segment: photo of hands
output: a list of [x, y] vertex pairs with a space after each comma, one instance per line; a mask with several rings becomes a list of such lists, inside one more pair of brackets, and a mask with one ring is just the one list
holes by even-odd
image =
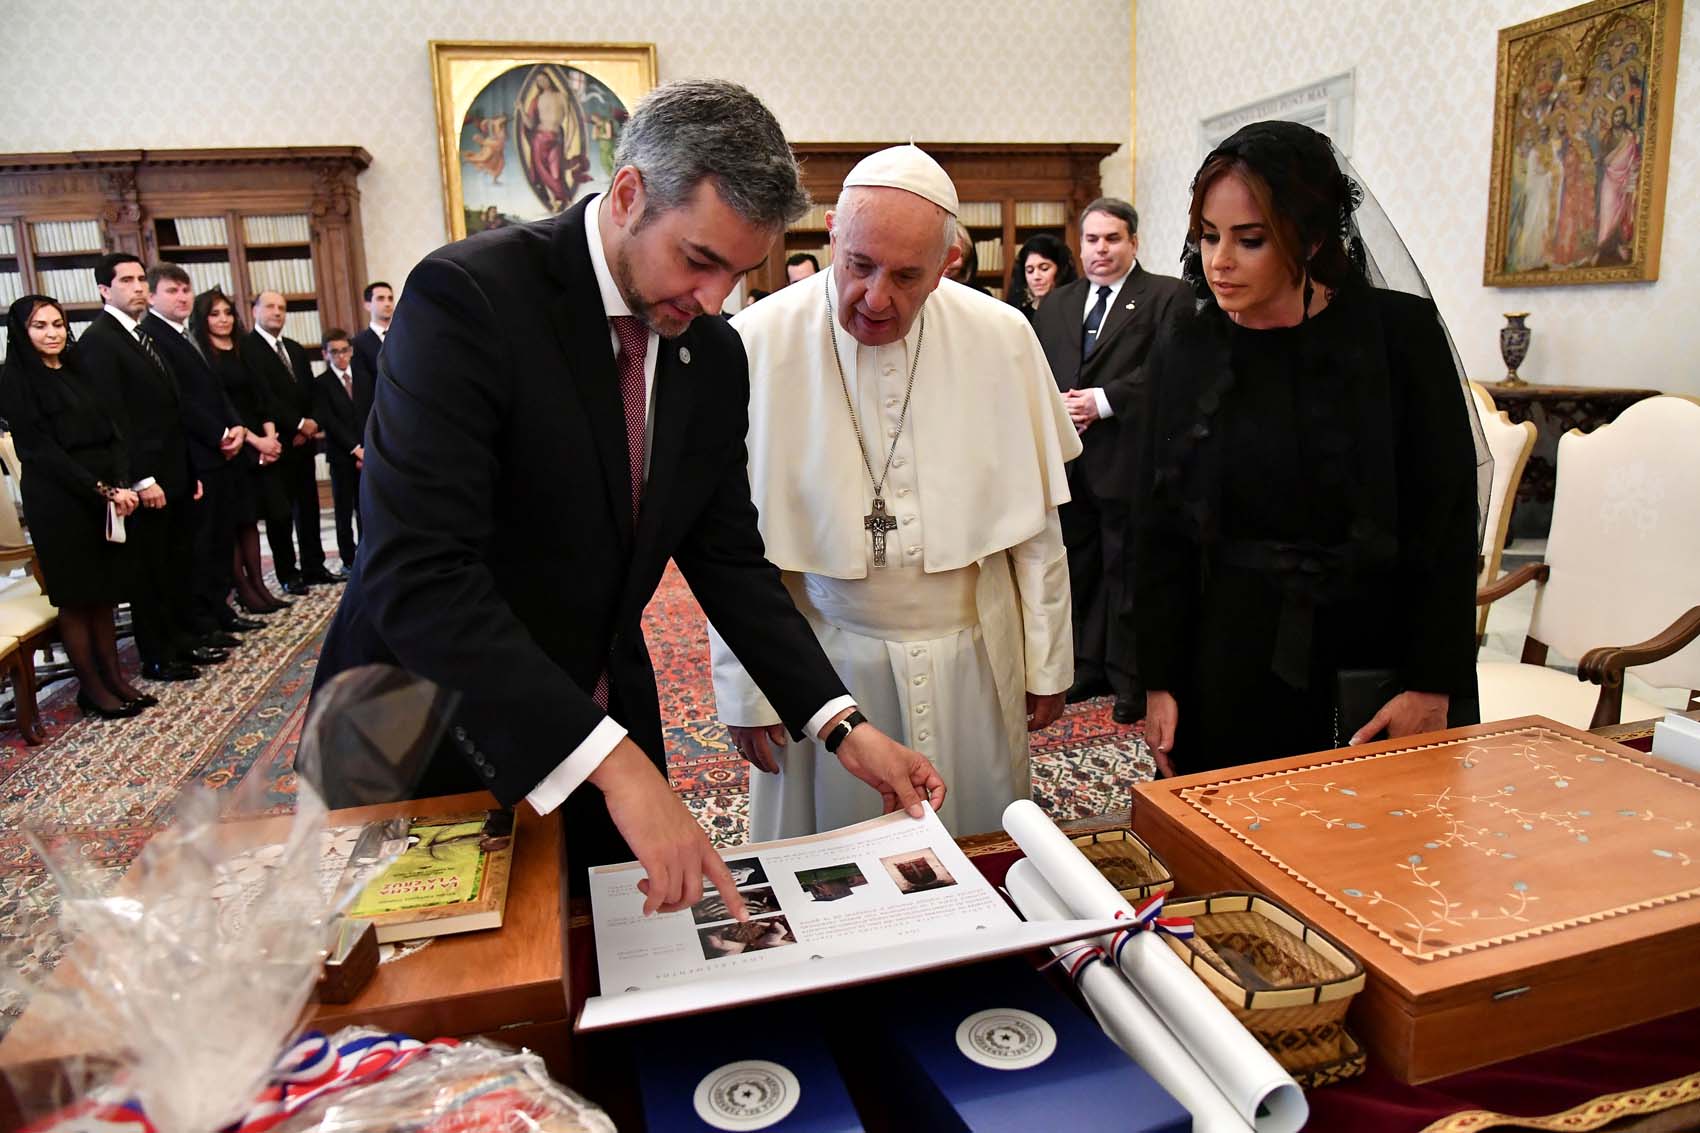
[[779, 915], [741, 923], [736, 922], [698, 930], [704, 958], [710, 960], [722, 957], [792, 945], [796, 943], [796, 938], [785, 916]]
[[[751, 918], [772, 914], [780, 911], [780, 905], [770, 885], [741, 891], [740, 895], [744, 900], [747, 912]], [[691, 911], [695, 924], [705, 924], [733, 919], [724, 899], [717, 893], [712, 893], [693, 905]]]

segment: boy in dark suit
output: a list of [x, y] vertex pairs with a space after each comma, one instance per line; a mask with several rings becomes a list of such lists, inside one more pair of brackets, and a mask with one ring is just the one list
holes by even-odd
[[322, 346], [327, 368], [315, 378], [315, 419], [320, 423], [326, 438], [325, 450], [331, 476], [338, 547], [344, 571], [352, 569], [357, 545], [355, 524], [358, 518], [359, 475], [364, 456], [363, 444], [365, 416], [359, 403], [359, 390], [355, 370], [355, 352], [347, 332], [333, 327], [325, 332]]

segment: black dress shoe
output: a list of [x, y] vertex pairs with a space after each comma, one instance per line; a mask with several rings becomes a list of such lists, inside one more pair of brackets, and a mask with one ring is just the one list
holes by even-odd
[[158, 698], [150, 694], [144, 694], [131, 698], [126, 698], [126, 704], [136, 706], [139, 710], [157, 706], [159, 702]]
[[1127, 725], [1134, 724], [1146, 714], [1146, 700], [1143, 694], [1117, 695], [1112, 711], [1112, 718], [1116, 723]]
[[240, 639], [222, 631], [200, 635], [195, 640], [196, 645], [203, 648], [218, 650], [230, 650], [241, 644]]
[[345, 572], [329, 568], [323, 568], [303, 573], [303, 580], [312, 585], [321, 585], [338, 584], [346, 582], [347, 576]]
[[266, 623], [257, 619], [247, 618], [233, 614], [229, 619], [221, 623], [222, 629], [228, 633], [245, 633], [259, 630], [264, 628]]
[[288, 594], [298, 596], [306, 595], [308, 592], [308, 584], [305, 580], [299, 579], [293, 579], [282, 584], [281, 588]]
[[1107, 695], [1113, 691], [1105, 678], [1098, 677], [1078, 680], [1071, 686], [1066, 695], [1066, 703], [1071, 704], [1096, 697]]
[[131, 702], [126, 702], [115, 708], [102, 708], [91, 699], [80, 689], [75, 702], [85, 715], [91, 715], [104, 720], [115, 720], [135, 717], [141, 713], [143, 707]]
[[153, 662], [142, 662], [141, 674], [145, 679], [165, 681], [184, 681], [197, 679], [201, 675], [199, 670], [192, 665], [181, 662]]
[[184, 655], [188, 663], [196, 665], [205, 665], [221, 663], [229, 659], [229, 653], [224, 650], [197, 646], [188, 650]]

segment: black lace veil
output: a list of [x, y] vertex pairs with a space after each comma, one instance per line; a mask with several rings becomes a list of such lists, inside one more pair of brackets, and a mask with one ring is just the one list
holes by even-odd
[[[1376, 287], [1434, 299], [1423, 275], [1388, 216], [1342, 152], [1326, 136], [1302, 124], [1276, 120], [1248, 124], [1227, 139], [1208, 156], [1203, 164], [1222, 156], [1243, 159], [1269, 182], [1276, 201], [1298, 200], [1299, 214], [1294, 218], [1305, 242], [1338, 231], [1348, 264], [1340, 267]], [[1440, 318], [1471, 427], [1475, 458], [1478, 547], [1482, 543], [1493, 483], [1493, 462], [1464, 366], [1442, 314]], [[1197, 243], [1190, 240], [1182, 255], [1183, 275], [1200, 299], [1211, 299]], [[1318, 166], [1332, 164], [1333, 190], [1318, 196], [1288, 192], [1291, 183], [1301, 178], [1313, 184], [1319, 181]]]

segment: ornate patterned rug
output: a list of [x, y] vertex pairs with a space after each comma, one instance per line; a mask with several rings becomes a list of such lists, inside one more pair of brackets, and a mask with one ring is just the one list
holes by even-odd
[[[317, 586], [264, 629], [249, 635], [230, 662], [210, 668], [199, 682], [149, 686], [163, 703], [133, 720], [105, 722], [83, 717], [74, 704], [74, 681], [49, 688], [40, 701], [50, 741], [30, 749], [13, 733], [0, 734], [0, 946], [26, 974], [54, 961], [59, 951], [54, 887], [20, 831], [25, 823], [51, 822], [110, 882], [117, 879], [153, 833], [169, 822], [174, 798], [193, 783], [228, 792], [253, 779], [273, 810], [286, 810], [295, 800], [292, 761], [322, 640], [341, 588]], [[670, 568], [646, 613], [645, 628], [660, 687], [669, 773], [676, 789], [720, 845], [739, 845], [748, 832], [747, 769], [715, 717], [705, 620], [678, 571]], [[1104, 700], [1071, 706], [1062, 720], [1034, 740], [1034, 795], [1054, 816], [1073, 817], [1126, 806], [1131, 785], [1153, 771], [1137, 729], [1118, 726]], [[17, 1007], [0, 992], [0, 1035]]]

